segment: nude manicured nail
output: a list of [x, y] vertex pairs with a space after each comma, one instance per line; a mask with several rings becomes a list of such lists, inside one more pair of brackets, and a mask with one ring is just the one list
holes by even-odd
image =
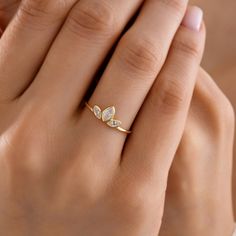
[[202, 9], [196, 6], [189, 6], [187, 10], [183, 20], [181, 24], [188, 28], [195, 31], [199, 31], [200, 30], [203, 18], [203, 13]]

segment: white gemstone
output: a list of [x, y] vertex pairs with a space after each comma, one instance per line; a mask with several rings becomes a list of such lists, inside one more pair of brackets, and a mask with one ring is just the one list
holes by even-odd
[[100, 106], [99, 108], [96, 104], [93, 109], [94, 113], [95, 116], [99, 119], [101, 119], [102, 115], [102, 110], [101, 112]]
[[102, 113], [102, 119], [105, 123], [106, 122], [114, 118], [115, 112], [115, 107], [113, 106], [111, 107], [109, 107], [105, 109]]
[[111, 127], [115, 128], [121, 126], [121, 121], [117, 120], [114, 120], [112, 119], [108, 122], [106, 123]]

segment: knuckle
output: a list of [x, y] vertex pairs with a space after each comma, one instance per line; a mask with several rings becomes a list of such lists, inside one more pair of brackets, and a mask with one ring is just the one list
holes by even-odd
[[33, 170], [32, 163], [30, 158], [27, 152], [24, 148], [24, 147], [29, 145], [29, 143], [27, 139], [23, 133], [22, 135], [23, 128], [25, 127], [21, 126], [15, 130], [10, 132], [6, 132], [1, 136], [0, 141], [0, 149], [1, 153], [4, 153], [3, 158], [5, 162], [9, 169], [15, 169], [16, 168], [24, 171], [24, 173], [31, 173]]
[[218, 121], [219, 125], [219, 126], [223, 126], [225, 127], [221, 127], [225, 130], [234, 130], [235, 118], [235, 114], [234, 109], [232, 105], [226, 96], [222, 93], [220, 97], [219, 95], [216, 103], [215, 98], [214, 100], [216, 115], [215, 115]]
[[[26, 0], [22, 2], [19, 9], [22, 17], [24, 17], [28, 19], [29, 17], [32, 18], [32, 17], [35, 18], [42, 17], [46, 12], [46, 5], [45, 1], [36, 1]], [[42, 5], [45, 4], [44, 6]]]
[[173, 9], [176, 12], [180, 14], [184, 14], [186, 8], [187, 2], [186, 0], [159, 0], [161, 3], [168, 7]]
[[121, 50], [118, 52], [119, 60], [125, 68], [127, 70], [132, 73], [139, 74], [144, 75], [142, 74], [153, 76], [153, 73], [156, 73], [157, 69], [157, 67], [161, 64], [163, 60], [161, 54], [156, 53], [158, 50], [156, 45], [155, 45], [149, 40], [142, 37], [142, 38], [135, 37], [126, 35], [121, 41]]
[[[182, 109], [185, 105], [186, 104], [187, 92], [183, 85], [178, 81], [173, 80], [175, 79], [168, 80], [168, 82], [167, 82], [162, 78], [163, 79], [158, 86], [163, 89], [158, 92], [156, 96], [152, 96], [151, 95], [152, 99], [150, 99], [151, 104], [155, 107], [159, 106], [163, 113], [172, 114]], [[158, 98], [155, 97], [158, 96]]]
[[227, 135], [232, 134], [234, 133], [235, 119], [235, 114], [234, 109], [231, 103], [227, 97], [226, 96], [215, 83], [214, 81], [209, 74], [202, 70], [201, 71], [199, 79], [199, 95], [201, 95], [207, 111], [208, 111], [208, 117], [214, 122], [210, 123], [214, 126], [214, 130], [220, 135], [227, 134]]
[[86, 181], [87, 182], [81, 181], [78, 183], [76, 183], [76, 188], [79, 189], [78, 193], [82, 202], [86, 205], [90, 205], [95, 203], [98, 198], [99, 192], [100, 194], [99, 189], [96, 185], [96, 181], [92, 177], [88, 177], [88, 175], [84, 175], [79, 179], [85, 179], [86, 176]]
[[173, 41], [172, 46], [173, 50], [174, 50], [178, 51], [188, 57], [195, 58], [199, 58], [199, 57], [201, 54], [201, 46], [198, 39], [196, 38], [192, 38], [190, 39], [186, 37], [187, 38], [183, 37], [181, 38], [177, 38]]
[[[46, 166], [40, 164], [44, 162], [42, 158], [38, 159], [37, 156], [38, 155], [41, 156], [42, 152], [42, 148], [44, 145], [44, 150], [48, 149], [49, 150], [51, 149], [50, 145], [54, 139], [56, 132], [54, 128], [53, 129], [51, 123], [46, 113], [42, 113], [40, 108], [38, 109], [30, 107], [25, 107], [19, 109], [16, 117], [12, 121], [14, 124], [11, 129], [6, 131], [2, 137], [1, 135], [0, 146], [1, 150], [1, 143], [3, 149], [6, 153], [6, 157], [9, 165], [11, 166], [15, 164], [20, 168], [30, 173], [35, 172], [35, 174], [40, 174], [45, 173], [44, 171]], [[31, 150], [37, 150], [37, 155], [33, 156], [31, 154]], [[26, 147], [32, 147], [30, 148], [24, 148]], [[20, 165], [18, 165], [20, 161]]]
[[[150, 178], [147, 182], [147, 179], [143, 180], [143, 175], [137, 178], [137, 173], [131, 173], [129, 169], [129, 172], [123, 172], [123, 174], [120, 178], [116, 179], [117, 183], [113, 183], [113, 187], [111, 191], [111, 195], [113, 206], [115, 209], [119, 209], [118, 214], [124, 221], [133, 224], [139, 223], [144, 221], [147, 217], [147, 216], [153, 208], [153, 203], [162, 202], [162, 190], [158, 191], [154, 190], [152, 185], [150, 183]], [[146, 195], [148, 191], [150, 194]], [[158, 205], [157, 203], [155, 207]]]
[[64, 12], [67, 5], [64, 0], [53, 1], [51, 0], [25, 0], [21, 2], [17, 16], [20, 21], [25, 24], [29, 24], [44, 27], [48, 27], [48, 25], [58, 21], [62, 17], [60, 13]]
[[148, 204], [152, 205], [148, 201], [146, 194], [146, 192], [136, 188], [133, 187], [128, 189], [124, 188], [121, 195], [116, 196], [116, 201], [115, 201], [117, 205], [120, 210], [120, 214], [124, 217], [125, 217], [125, 221], [132, 221], [132, 223], [142, 222], [146, 217], [146, 214], [147, 216], [149, 210], [148, 205]]
[[71, 31], [81, 36], [86, 36], [86, 38], [90, 38], [91, 34], [93, 37], [97, 34], [99, 36], [105, 36], [112, 37], [116, 28], [116, 21], [114, 11], [110, 5], [104, 1], [99, 2], [97, 1], [91, 1], [85, 4], [80, 4], [73, 9], [68, 20], [68, 25]]

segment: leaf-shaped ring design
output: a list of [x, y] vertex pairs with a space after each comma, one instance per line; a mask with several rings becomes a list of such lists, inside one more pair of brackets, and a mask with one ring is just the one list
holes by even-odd
[[121, 121], [114, 118], [115, 116], [116, 110], [114, 106], [110, 106], [103, 110], [97, 105], [93, 106], [95, 107], [90, 106], [86, 101], [85, 103], [86, 107], [94, 114], [96, 118], [107, 124], [109, 127], [114, 128], [115, 128], [120, 131], [124, 133], [129, 134], [132, 132], [121, 127], [122, 122]]

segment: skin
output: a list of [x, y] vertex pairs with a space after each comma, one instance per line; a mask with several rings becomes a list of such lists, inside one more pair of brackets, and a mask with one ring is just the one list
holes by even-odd
[[[236, 1], [232, 0], [225, 0], [223, 9], [220, 1], [208, 0], [209, 1], [201, 0], [192, 0], [191, 3], [196, 4], [202, 8], [206, 14], [205, 15], [204, 19], [206, 22], [208, 34], [208, 38], [204, 55], [203, 66], [213, 77], [222, 90], [223, 90], [232, 103], [235, 110], [236, 104], [235, 82], [236, 68], [236, 47], [235, 43], [236, 39], [236, 26], [235, 15]], [[235, 218], [236, 220], [236, 158], [234, 161], [233, 181]], [[236, 142], [234, 142], [234, 157], [236, 157]]]
[[[186, 226], [186, 216], [189, 216], [189, 209], [196, 205], [196, 195], [190, 195], [177, 189], [188, 176], [188, 194], [193, 182], [200, 191], [215, 182], [214, 175], [209, 178], [209, 183], [193, 181], [201, 174], [205, 177], [202, 169], [209, 168], [220, 171], [226, 164], [230, 172], [232, 163], [219, 161], [217, 167], [207, 166], [202, 151], [202, 144], [197, 146], [188, 139], [190, 132], [202, 130], [201, 137], [208, 140], [207, 144], [220, 144], [219, 150], [211, 149], [208, 154], [220, 161], [223, 153], [228, 153], [227, 161], [232, 159], [232, 145], [225, 145], [222, 139], [233, 126], [232, 109], [223, 95], [219, 96], [220, 109], [206, 91], [206, 86], [219, 93], [217, 88], [203, 79], [210, 80], [203, 72], [199, 72], [193, 100], [186, 125], [185, 120], [195, 82], [186, 80], [186, 73], [190, 78], [197, 73], [196, 68], [201, 56], [204, 34], [204, 26], [198, 36], [181, 25], [176, 36], [165, 45], [167, 58], [165, 63], [149, 54], [141, 54], [141, 58], [129, 53], [124, 53], [122, 47], [129, 48], [133, 37], [146, 30], [150, 38], [158, 38], [168, 27], [167, 21], [157, 33], [142, 27], [151, 15], [146, 16], [148, 7], [144, 6], [143, 13], [121, 41], [105, 72], [90, 99], [91, 104], [97, 103], [106, 106], [106, 101], [110, 101], [113, 93], [122, 94], [123, 101], [115, 101], [119, 110], [119, 117], [124, 117], [123, 123], [128, 127], [135, 121], [133, 127], [137, 134], [126, 137], [110, 130], [106, 130], [91, 118], [91, 114], [83, 108], [79, 111], [75, 110], [89, 85], [82, 85], [72, 79], [70, 88], [62, 81], [56, 86], [53, 78], [70, 78], [78, 68], [72, 69], [75, 58], [70, 52], [76, 50], [87, 53], [88, 47], [83, 43], [87, 33], [97, 35], [98, 27], [90, 32], [81, 32], [81, 27], [71, 28], [82, 45], [64, 54], [60, 49], [66, 44], [72, 45], [63, 35], [66, 24], [50, 49], [49, 54], [31, 86], [23, 87], [30, 83], [24, 74], [20, 83], [12, 88], [12, 83], [8, 83], [10, 88], [4, 96], [3, 111], [9, 115], [3, 119], [2, 152], [4, 153], [3, 172], [12, 180], [3, 188], [13, 199], [2, 201], [4, 212], [9, 209], [7, 215], [17, 217], [23, 214], [26, 218], [18, 225], [26, 235], [37, 222], [43, 222], [36, 233], [45, 235], [60, 234], [54, 230], [68, 232], [68, 226], [72, 236], [78, 231], [84, 235], [94, 235], [94, 232], [86, 231], [92, 219], [101, 226], [96, 229], [96, 235], [112, 234], [123, 235], [156, 235], [160, 226], [165, 189], [169, 169], [184, 130], [184, 135], [175, 158], [168, 184], [167, 199], [163, 228], [167, 225], [176, 231], [169, 232], [161, 231], [161, 235], [190, 235], [200, 235], [209, 235], [213, 232], [203, 227], [200, 221], [202, 216], [210, 213], [215, 216], [216, 203], [208, 210], [209, 199], [201, 202], [201, 208], [208, 211], [190, 211], [192, 217], [188, 220], [186, 233], [181, 232], [182, 227], [174, 228], [175, 224]], [[225, 209], [224, 225], [220, 218], [213, 221], [214, 226], [221, 222], [222, 226], [216, 235], [224, 235], [223, 232], [232, 232], [232, 207], [230, 203], [230, 187], [226, 185], [226, 191], [223, 197], [230, 204]], [[222, 106], [227, 109], [229, 127], [222, 127], [221, 112], [210, 112], [211, 122], [206, 124], [205, 119], [196, 120], [191, 114], [195, 112], [203, 115], [206, 110], [221, 111]], [[203, 160], [196, 162], [198, 166], [187, 163], [185, 172], [178, 175], [178, 170], [194, 150]], [[68, 58], [70, 71], [65, 71], [65, 67], [54, 69], [55, 61], [60, 64], [59, 57]], [[181, 216], [177, 223], [168, 211], [168, 204], [173, 211], [177, 210]], [[28, 186], [27, 190], [36, 194], [29, 198], [19, 189], [21, 185]], [[64, 96], [64, 87], [78, 91], [74, 100], [74, 93], [69, 97]], [[173, 82], [169, 75], [175, 72], [176, 80], [181, 82], [181, 89], [175, 82], [172, 90]], [[13, 156], [25, 159], [24, 163], [14, 163], [10, 160]], [[31, 150], [25, 150], [25, 144], [37, 151], [37, 157], [32, 158]], [[220, 177], [220, 181], [229, 183], [229, 172]], [[63, 208], [63, 217], [59, 214], [52, 215], [50, 212]], [[102, 221], [108, 217], [113, 218], [109, 224], [115, 226], [107, 229], [107, 222]], [[74, 217], [78, 220], [74, 230], [69, 220]], [[56, 201], [54, 205], [45, 201], [45, 195]], [[203, 199], [211, 197], [212, 192], [205, 190]], [[111, 43], [119, 32], [113, 34], [105, 44]], [[23, 205], [22, 209], [13, 209], [19, 200]], [[81, 212], [85, 212], [89, 219], [80, 220]], [[8, 42], [14, 39], [7, 35], [6, 45], [14, 46]], [[125, 105], [130, 98], [132, 93], [136, 101], [129, 101], [129, 106]], [[134, 111], [129, 111], [131, 117], [127, 117], [127, 108], [134, 107]], [[115, 208], [118, 218], [109, 216]], [[100, 35], [97, 39], [103, 45], [104, 35]], [[71, 203], [77, 204], [78, 209], [70, 209]], [[101, 135], [98, 139], [94, 138], [94, 130]], [[178, 204], [172, 200], [170, 196], [178, 197]], [[8, 101], [13, 97], [8, 95], [15, 94], [14, 103]], [[90, 182], [89, 187], [83, 183], [85, 178]], [[135, 77], [136, 80], [127, 81], [127, 73], [130, 78]], [[9, 222], [4, 222], [4, 228], [8, 229]], [[76, 63], [90, 65], [84, 60]], [[48, 106], [55, 107], [55, 111], [49, 111]], [[99, 209], [91, 213], [91, 206]], [[44, 97], [50, 99], [53, 104], [46, 102]], [[140, 47], [131, 48], [140, 53]], [[178, 130], [173, 138], [172, 129]], [[85, 19], [77, 15], [76, 21]], [[108, 78], [110, 74], [114, 74], [111, 82]], [[190, 207], [181, 208], [183, 202]], [[115, 141], [117, 147], [109, 148]], [[57, 108], [58, 101], [64, 108]], [[101, 177], [101, 170], [108, 173]], [[147, 192], [154, 197], [147, 199]], [[162, 139], [168, 139], [169, 143], [163, 143]], [[158, 73], [157, 78], [149, 72]], [[29, 66], [22, 62], [23, 69]], [[96, 164], [91, 171], [91, 162]], [[5, 189], [16, 189], [14, 193]], [[106, 89], [112, 87], [112, 94]], [[32, 131], [24, 132], [29, 129], [31, 123]], [[57, 129], [58, 123], [64, 127]], [[94, 150], [88, 152], [92, 144]], [[183, 159], [179, 164], [179, 155]], [[150, 140], [143, 140], [146, 135]], [[217, 202], [218, 194], [213, 200]], [[121, 221], [116, 219], [125, 219], [125, 223]], [[12, 74], [9, 78], [15, 81]], [[128, 62], [136, 62], [135, 66]], [[10, 119], [9, 125], [4, 123]], [[37, 140], [33, 137], [37, 132]], [[50, 142], [49, 148], [45, 140]], [[51, 226], [45, 231], [47, 224]], [[29, 67], [24, 71], [29, 73]], [[86, 69], [81, 74], [87, 74]], [[18, 77], [20, 71], [15, 71]], [[53, 191], [51, 186], [57, 186]], [[159, 206], [153, 210], [153, 205]], [[37, 212], [42, 206], [42, 212]], [[29, 220], [29, 214], [34, 217]], [[117, 233], [117, 227], [122, 229]], [[87, 57], [90, 62], [94, 59]], [[183, 71], [180, 67], [187, 67]], [[10, 172], [5, 170], [6, 165]], [[42, 82], [37, 82], [39, 77]], [[11, 222], [13, 217], [8, 217]], [[35, 59], [35, 53], [31, 59]], [[206, 133], [205, 127], [209, 128]], [[52, 119], [54, 123], [51, 128]], [[81, 167], [82, 162], [85, 166]]]
[[232, 173], [232, 158], [234, 134], [234, 113], [231, 105], [228, 100], [205, 71], [200, 70], [184, 134], [172, 166], [168, 182], [166, 201], [162, 227], [160, 236], [183, 236], [187, 235], [196, 236], [200, 235], [205, 236], [211, 235], [218, 236], [231, 235], [235, 227], [232, 208], [232, 187], [231, 183]]
[[16, 12], [21, 1], [19, 0], [0, 0], [0, 27], [1, 29], [5, 29], [9, 23], [10, 20], [12, 19]]

